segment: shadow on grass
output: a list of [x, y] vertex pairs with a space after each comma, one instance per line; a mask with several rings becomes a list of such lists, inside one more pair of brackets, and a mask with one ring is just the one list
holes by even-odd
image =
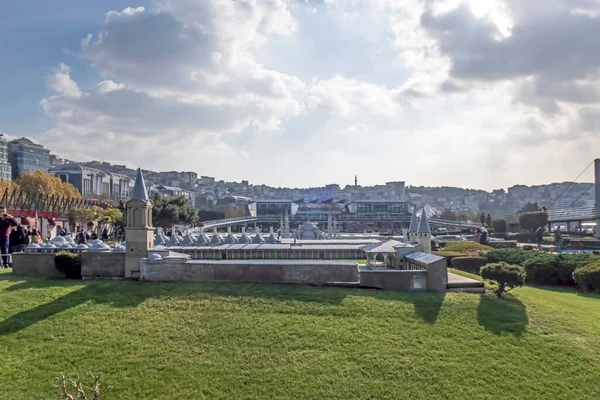
[[526, 311], [526, 306], [516, 298], [504, 299], [500, 299], [495, 296], [489, 295], [482, 295], [477, 309], [478, 323], [486, 329], [496, 335], [508, 333], [520, 336], [524, 333], [529, 322]]
[[99, 304], [109, 304], [114, 307], [135, 307], [150, 298], [204, 296], [234, 297], [238, 298], [245, 297], [258, 298], [281, 301], [297, 301], [339, 306], [347, 295], [359, 296], [414, 303], [415, 316], [430, 324], [436, 322], [446, 294], [430, 293], [415, 293], [357, 289], [325, 288], [302, 285], [222, 283], [160, 283], [113, 280], [82, 281], [20, 276], [9, 274], [0, 274], [0, 281], [16, 282], [3, 290], [12, 291], [34, 289], [46, 289], [56, 287], [80, 287], [49, 302], [11, 316], [0, 323], [0, 336], [14, 333], [67, 310], [88, 302]]
[[580, 290], [577, 286], [555, 286], [543, 285], [537, 286], [531, 285], [531, 287], [536, 288], [542, 290], [563, 293], [567, 293], [576, 294], [579, 296], [592, 298], [600, 300], [600, 293], [590, 292], [584, 292]]

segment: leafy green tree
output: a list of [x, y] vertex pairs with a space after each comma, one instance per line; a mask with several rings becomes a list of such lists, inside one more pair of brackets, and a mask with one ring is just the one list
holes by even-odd
[[541, 211], [541, 209], [538, 204], [537, 202], [529, 202], [523, 206], [518, 212], [519, 213], [524, 213]]
[[152, 216], [154, 227], [170, 228], [174, 225], [179, 223], [186, 224], [193, 224], [197, 222], [199, 218], [197, 209], [188, 206], [186, 198], [184, 196], [168, 197], [157, 194], [152, 198], [153, 203]]
[[444, 209], [442, 213], [440, 215], [440, 219], [452, 221], [456, 221], [457, 220], [457, 216], [455, 212], [450, 209]]
[[538, 227], [543, 227], [547, 224], [548, 220], [548, 214], [542, 211], [536, 212], [530, 212], [524, 213], [519, 216], [519, 222], [521, 229], [528, 230], [534, 232]]
[[481, 267], [480, 274], [482, 278], [494, 281], [498, 283], [498, 289], [495, 290], [496, 296], [501, 297], [506, 291], [507, 287], [511, 289], [515, 287], [522, 286], [525, 284], [526, 272], [524, 268], [517, 265], [511, 265], [504, 262], [486, 264], [485, 266]]

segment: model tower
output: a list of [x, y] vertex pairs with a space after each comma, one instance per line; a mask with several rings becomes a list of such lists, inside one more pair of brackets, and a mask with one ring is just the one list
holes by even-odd
[[152, 203], [149, 199], [141, 169], [138, 167], [137, 175], [131, 198], [126, 204], [127, 215], [126, 240], [125, 278], [139, 278], [141, 260], [147, 257], [148, 250], [152, 248], [153, 240], [152, 213]]

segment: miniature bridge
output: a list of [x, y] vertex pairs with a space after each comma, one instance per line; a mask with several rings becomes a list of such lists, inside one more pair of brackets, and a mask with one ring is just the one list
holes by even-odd
[[[265, 223], [278, 223], [281, 221], [280, 217], [274, 216], [253, 217], [250, 216], [246, 217], [241, 217], [207, 221], [202, 224], [205, 231], [243, 225]], [[405, 217], [387, 218], [344, 217], [346, 218], [335, 219], [337, 223], [350, 222], [394, 222], [409, 223], [412, 216], [403, 216]], [[429, 222], [431, 226], [458, 229], [474, 229], [480, 226], [479, 224], [430, 218]], [[309, 221], [309, 218], [290, 218], [290, 223], [296, 224]], [[310, 218], [310, 222], [327, 222], [327, 218]]]

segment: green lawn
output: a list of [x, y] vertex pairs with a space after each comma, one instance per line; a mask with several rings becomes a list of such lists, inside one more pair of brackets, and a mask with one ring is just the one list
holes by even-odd
[[189, 284], [155, 284], [140, 282], [110, 281], [77, 282], [15, 277], [5, 271], [0, 274], [0, 399], [51, 399], [56, 392], [54, 379], [63, 371], [82, 374], [101, 371], [113, 388], [104, 399], [443, 399], [600, 399], [600, 296], [580, 295], [571, 290], [527, 287], [514, 291], [519, 300], [498, 300], [491, 296], [451, 293], [447, 295], [283, 285]]

